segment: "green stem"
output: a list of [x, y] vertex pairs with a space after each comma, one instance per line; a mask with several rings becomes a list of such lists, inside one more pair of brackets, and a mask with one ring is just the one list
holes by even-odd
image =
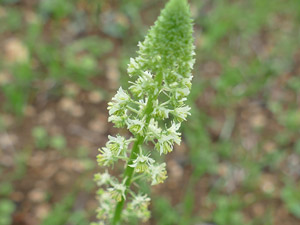
[[142, 174], [138, 175], [132, 178], [132, 182], [133, 182], [142, 178], [146, 176], [146, 174]]
[[[128, 160], [126, 168], [123, 177], [124, 181], [125, 179], [125, 184], [126, 188], [125, 195], [126, 197], [129, 188], [131, 184], [132, 178], [134, 171], [135, 168], [130, 166], [137, 157], [138, 155], [139, 150], [139, 146], [143, 144], [144, 142], [145, 137], [143, 136], [138, 136], [132, 148], [129, 160]], [[121, 198], [123, 199], [117, 203], [112, 221], [112, 225], [118, 225], [120, 221], [121, 217], [121, 213], [125, 202], [125, 198]], [[146, 127], [147, 127], [151, 118], [151, 114], [153, 110], [153, 99], [155, 99], [158, 97], [158, 93], [156, 96], [153, 95], [149, 97], [145, 111], [146, 117]], [[161, 86], [163, 77], [162, 73], [158, 73], [156, 77], [155, 76], [155, 80], [158, 84], [158, 89]]]
[[[127, 191], [130, 185], [134, 170], [134, 167], [130, 167], [129, 165], [133, 163], [133, 162], [137, 157], [137, 156], [139, 149], [139, 145], [143, 143], [145, 137], [139, 136], [135, 142], [132, 149], [129, 161], [128, 161], [126, 169], [124, 173], [124, 179], [126, 179], [125, 183], [126, 189], [125, 195], [127, 195]], [[117, 225], [119, 222], [121, 218], [121, 213], [124, 205], [125, 199], [126, 198], [122, 198], [122, 200], [117, 204], [114, 215], [112, 223], [112, 225]]]

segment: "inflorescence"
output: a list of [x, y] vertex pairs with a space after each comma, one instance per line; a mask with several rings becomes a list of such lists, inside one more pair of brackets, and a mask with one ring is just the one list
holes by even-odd
[[148, 150], [151, 146], [161, 155], [172, 151], [174, 144], [181, 144], [181, 135], [179, 131], [181, 123], [188, 117], [190, 108], [185, 102], [190, 91], [192, 77], [191, 72], [194, 62], [194, 50], [192, 34], [192, 22], [188, 5], [186, 0], [170, 0], [154, 25], [150, 30], [143, 43], [139, 43], [138, 57], [130, 59], [127, 72], [131, 78], [129, 89], [125, 91], [121, 86], [116, 94], [108, 104], [109, 116], [108, 121], [113, 123], [118, 128], [127, 128], [133, 136], [128, 139], [120, 135], [109, 136], [105, 147], [99, 149], [97, 160], [100, 166], [112, 167], [120, 160], [125, 162], [125, 171], [122, 177], [113, 176], [107, 171], [95, 175], [95, 181], [100, 188], [97, 194], [100, 204], [96, 215], [101, 222], [93, 223], [98, 225], [105, 224], [110, 220], [112, 225], [119, 223], [121, 210], [123, 222], [132, 216], [145, 221], [151, 216], [148, 207], [150, 199], [147, 195], [130, 190], [130, 184], [139, 179], [146, 179], [152, 186], [161, 183], [167, 178], [166, 163], [156, 161], [153, 157], [153, 152]]

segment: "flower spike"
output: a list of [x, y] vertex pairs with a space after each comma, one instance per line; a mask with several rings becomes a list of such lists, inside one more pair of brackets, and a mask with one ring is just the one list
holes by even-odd
[[190, 91], [192, 78], [191, 72], [194, 62], [194, 49], [192, 33], [192, 22], [189, 7], [187, 0], [170, 0], [167, 4], [143, 41], [138, 43], [137, 58], [130, 58], [127, 71], [130, 78], [128, 91], [120, 87], [116, 94], [108, 104], [109, 117], [108, 121], [114, 123], [115, 127], [120, 128], [126, 127], [133, 137], [128, 139], [120, 135], [109, 136], [106, 146], [100, 149], [97, 159], [99, 165], [106, 167], [115, 165], [120, 160], [125, 161], [125, 170], [122, 176], [112, 176], [107, 170], [102, 174], [95, 174], [95, 180], [100, 187], [98, 194], [99, 204], [98, 215], [99, 221], [96, 225], [108, 224], [115, 225], [126, 224], [130, 218], [135, 217], [144, 221], [151, 217], [148, 208], [151, 199], [145, 194], [137, 194], [130, 188], [132, 183], [144, 179], [152, 185], [162, 183], [167, 177], [166, 163], [153, 159], [153, 151], [147, 150], [152, 147], [161, 154], [166, 154], [172, 151], [174, 144], [181, 144], [181, 135], [179, 131], [181, 123], [185, 121], [190, 114], [190, 107], [184, 104]]

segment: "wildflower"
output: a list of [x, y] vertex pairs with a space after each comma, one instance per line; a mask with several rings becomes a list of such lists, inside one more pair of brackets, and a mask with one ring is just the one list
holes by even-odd
[[155, 185], [163, 182], [167, 177], [166, 165], [167, 164], [163, 163], [159, 165], [151, 165], [149, 168], [149, 173], [151, 177], [152, 180], [151, 185]]
[[127, 115], [127, 110], [124, 110], [124, 114], [121, 116], [111, 115], [108, 119], [109, 122], [113, 122], [115, 125], [115, 127], [120, 128], [124, 127], [126, 124], [126, 120], [128, 116]]
[[115, 136], [117, 137], [109, 136], [108, 135], [109, 141], [107, 143], [107, 148], [111, 150], [112, 154], [115, 154], [113, 155], [117, 156], [121, 155], [126, 156], [126, 152], [129, 144], [132, 140], [132, 139], [127, 140], [123, 137], [119, 135]]
[[143, 155], [141, 150], [140, 149], [140, 153], [130, 166], [130, 167], [134, 167], [136, 172], [139, 173], [146, 171], [150, 165], [154, 163], [154, 159], [152, 159], [149, 155], [151, 154], [145, 155]]
[[100, 206], [97, 210], [97, 218], [103, 220], [101, 222], [104, 220], [107, 220], [112, 213], [111, 203], [112, 205], [113, 203], [113, 201], [109, 192], [105, 191], [102, 189], [101, 188], [98, 192], [98, 197], [101, 208]]
[[112, 153], [111, 150], [105, 147], [101, 148], [103, 149], [99, 149], [97, 150], [101, 153], [97, 155], [97, 161], [99, 165], [108, 166], [113, 164], [117, 159]]
[[140, 207], [147, 208], [150, 202], [150, 198], [145, 194], [145, 195], [140, 194], [135, 196], [134, 197], [134, 198], [131, 203], [130, 206], [133, 208]]
[[145, 99], [140, 99], [135, 103], [137, 103], [139, 107], [140, 115], [144, 115], [146, 110], [146, 107], [148, 103], [148, 99], [146, 96]]
[[128, 204], [127, 211], [132, 214], [139, 218], [144, 222], [145, 222], [149, 219], [150, 215], [150, 213], [148, 209], [148, 207], [150, 203], [150, 199], [147, 195], [143, 195], [139, 194], [139, 195], [134, 196], [133, 200]]
[[125, 195], [126, 187], [124, 183], [122, 184], [117, 183], [113, 183], [111, 188], [108, 188], [108, 190], [110, 193], [112, 198], [116, 200], [118, 202], [119, 202], [123, 199], [121, 198], [125, 199], [126, 197]]
[[151, 141], [158, 138], [160, 135], [162, 131], [162, 129], [158, 127], [158, 122], [153, 118], [152, 118], [149, 123], [147, 133], [146, 135], [147, 141]]
[[172, 113], [179, 122], [181, 122], [185, 120], [186, 120], [186, 118], [189, 114], [190, 116], [190, 111], [189, 113], [190, 107], [188, 106], [184, 106], [182, 107], [178, 107], [173, 110]]
[[177, 124], [173, 122], [171, 126], [167, 129], [166, 133], [168, 134], [169, 138], [173, 140], [173, 142], [174, 142], [179, 145], [181, 141], [180, 135], [182, 135], [178, 132], [177, 131], [180, 127], [180, 123], [177, 123]]
[[155, 145], [155, 147], [159, 152], [161, 156], [162, 153], [166, 154], [172, 151], [172, 141], [168, 136], [164, 135], [163, 134]]
[[190, 91], [189, 91], [191, 87], [192, 83], [191, 84], [192, 76], [193, 75], [189, 74], [188, 77], [187, 77], [183, 79], [182, 80], [181, 82], [184, 87], [188, 88], [188, 91], [186, 91], [186, 95], [184, 96], [187, 96], [188, 95]]
[[94, 175], [94, 181], [98, 184], [96, 185], [100, 186], [107, 184], [111, 184], [110, 183], [112, 179], [112, 178], [108, 172], [106, 170], [105, 172], [101, 174], [102, 173], [98, 173]]
[[156, 145], [155, 143], [155, 147], [159, 152], [160, 154], [164, 153], [165, 154], [172, 151], [174, 142], [177, 144], [180, 144], [181, 140], [180, 135], [180, 133], [176, 131], [178, 130], [180, 126], [179, 122], [178, 124], [172, 123], [171, 127], [170, 127], [165, 131], [162, 132], [158, 139]]
[[143, 135], [143, 131], [145, 124], [145, 118], [141, 119], [143, 120], [135, 119], [128, 119], [127, 122], [127, 126], [130, 132], [131, 132], [136, 135]]
[[[148, 208], [150, 198], [143, 194], [136, 195], [129, 189], [134, 180], [148, 178], [152, 186], [161, 183], [167, 178], [166, 163], [157, 164], [150, 154], [141, 150], [144, 144], [152, 142], [159, 153], [164, 154], [171, 152], [175, 143], [180, 144], [181, 139], [179, 130], [181, 122], [188, 118], [190, 107], [184, 105], [191, 88], [191, 69], [194, 62], [193, 56], [194, 52], [190, 14], [188, 5], [186, 0], [170, 0], [155, 24], [150, 30], [144, 41], [139, 43], [138, 57], [130, 59], [127, 72], [132, 79], [129, 83], [128, 91], [121, 88], [108, 104], [109, 116], [108, 121], [113, 123], [117, 128], [126, 127], [133, 134], [134, 139], [126, 139], [119, 135], [109, 137], [106, 147], [102, 148], [97, 158], [98, 164], [106, 166], [112, 165], [120, 159], [127, 162], [123, 177], [123, 181], [119, 183], [117, 178], [110, 175], [106, 172], [102, 174], [95, 174], [95, 180], [98, 185], [107, 185], [107, 191], [100, 190], [98, 194], [100, 205], [97, 216], [106, 224], [116, 225], [120, 223], [123, 206], [127, 206], [121, 218], [129, 223], [131, 217], [147, 220], [150, 216]], [[127, 154], [129, 144], [134, 140], [129, 158]], [[129, 193], [134, 199], [126, 198]]]
[[138, 63], [134, 58], [130, 58], [130, 64], [129, 62], [127, 71], [130, 76], [135, 75], [137, 74], [135, 72], [140, 70], [140, 67]]
[[139, 97], [139, 98], [148, 93], [150, 93], [152, 94], [156, 88], [154, 87], [156, 86], [154, 80], [153, 81], [153, 76], [150, 72], [146, 71], [144, 71], [136, 81], [137, 82], [129, 82], [132, 84], [129, 88], [129, 89], [135, 96]]
[[183, 98], [189, 95], [190, 91], [191, 90], [187, 87], [183, 87], [185, 88], [179, 88], [175, 89], [175, 95], [174, 95], [176, 100], [180, 100], [182, 99], [186, 100], [186, 98]]
[[169, 118], [169, 113], [172, 111], [164, 107], [165, 104], [159, 104], [157, 99], [155, 102], [154, 100], [154, 106], [153, 115], [158, 118], [162, 120], [167, 119], [165, 118]]
[[119, 116], [124, 114], [126, 108], [123, 106], [126, 106], [130, 101], [131, 100], [128, 94], [120, 87], [116, 95], [112, 98], [112, 102], [109, 102], [108, 105], [109, 115], [119, 115]]

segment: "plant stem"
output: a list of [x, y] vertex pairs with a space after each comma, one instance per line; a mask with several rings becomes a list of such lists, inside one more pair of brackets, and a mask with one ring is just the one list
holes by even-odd
[[[131, 151], [130, 157], [128, 162], [124, 173], [123, 178], [125, 181], [126, 190], [125, 193], [125, 197], [127, 194], [129, 186], [130, 188], [132, 178], [134, 171], [135, 168], [130, 166], [137, 157], [138, 155], [139, 150], [139, 146], [143, 144], [144, 142], [145, 137], [139, 135], [134, 143], [134, 144]], [[120, 221], [121, 217], [121, 213], [125, 202], [125, 198], [122, 197], [122, 200], [117, 203], [111, 225], [118, 225]], [[158, 93], [157, 95], [153, 95], [149, 97], [146, 107], [145, 112], [147, 116], [146, 118], [146, 122], [145, 127], [147, 127], [151, 118], [151, 114], [153, 110], [153, 99], [155, 99], [158, 97]], [[155, 80], [158, 84], [158, 86], [161, 86], [162, 81], [163, 77], [162, 73], [158, 73], [156, 77], [155, 76]]]
[[[126, 169], [124, 173], [124, 179], [126, 179], [125, 183], [126, 189], [125, 196], [127, 193], [127, 191], [131, 183], [132, 175], [133, 177], [134, 167], [133, 167], [128, 166], [137, 158], [137, 154], [139, 150], [139, 145], [144, 142], [144, 137], [140, 136], [139, 136], [135, 142], [134, 144], [131, 152], [129, 161], [128, 161]], [[125, 200], [125, 198], [121, 198], [123, 199], [117, 204], [114, 215], [112, 223], [112, 225], [117, 225], [119, 222], [121, 218], [121, 211], [122, 211]]]

